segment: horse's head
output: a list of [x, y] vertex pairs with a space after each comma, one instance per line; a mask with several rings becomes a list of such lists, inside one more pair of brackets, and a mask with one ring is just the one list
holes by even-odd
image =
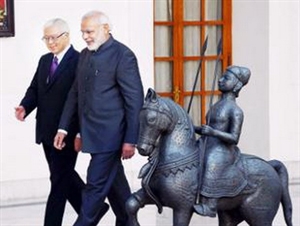
[[141, 155], [146, 156], [150, 156], [154, 149], [161, 135], [162, 134], [167, 132], [171, 130], [175, 127], [176, 122], [174, 122], [174, 117], [167, 104], [166, 105], [167, 98], [162, 98], [158, 95], [156, 93], [153, 89], [149, 89], [147, 94], [145, 100], [143, 107], [140, 113], [140, 122], [139, 139], [137, 147]]

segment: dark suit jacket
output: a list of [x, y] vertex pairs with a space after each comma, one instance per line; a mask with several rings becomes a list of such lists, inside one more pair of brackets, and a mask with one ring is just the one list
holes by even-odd
[[120, 150], [122, 142], [135, 144], [138, 138], [139, 120], [139, 113], [143, 103], [143, 89], [138, 67], [137, 60], [133, 52], [126, 46], [110, 37], [110, 39], [106, 42], [96, 51], [90, 51], [86, 48], [81, 52], [78, 64], [77, 77], [69, 94], [61, 120], [59, 128], [68, 130], [71, 117], [78, 109], [82, 141], [82, 152], [96, 153], [116, 150]]
[[[37, 107], [36, 120], [36, 143], [40, 143], [43, 142], [52, 146], [55, 134], [57, 133], [58, 125], [63, 108], [68, 92], [70, 89], [75, 78], [75, 73], [78, 61], [79, 53], [71, 46], [66, 53], [60, 63], [54, 75], [54, 79], [51, 83], [48, 78], [53, 57], [52, 53], [45, 54], [40, 58], [37, 69], [29, 87], [28, 88], [25, 95], [20, 104], [26, 109], [26, 117]], [[70, 130], [69, 128], [70, 135], [67, 141], [73, 143], [75, 134], [78, 132], [78, 123], [75, 117], [73, 118], [70, 124]]]

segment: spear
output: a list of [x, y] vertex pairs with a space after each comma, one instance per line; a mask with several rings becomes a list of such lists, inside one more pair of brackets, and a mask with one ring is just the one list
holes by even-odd
[[[198, 183], [198, 190], [197, 192], [198, 200], [200, 203], [200, 191], [202, 184], [203, 170], [205, 166], [204, 165], [205, 152], [207, 140], [207, 135], [204, 139], [203, 144], [201, 149], [202, 151], [202, 153], [200, 152], [199, 174]], [[222, 51], [222, 38], [220, 38], [217, 49], [217, 58], [215, 67], [214, 72], [214, 77], [211, 90], [214, 91], [215, 89], [215, 85], [217, 77], [217, 70], [221, 55]], [[211, 109], [213, 101], [213, 95], [210, 96], [209, 109]], [[207, 120], [206, 124], [209, 125], [210, 121], [210, 115], [209, 112], [207, 116]]]
[[206, 36], [206, 38], [202, 47], [201, 53], [201, 57], [198, 67], [193, 86], [191, 97], [188, 107], [187, 113], [191, 112], [190, 111], [191, 105], [193, 100], [194, 94], [196, 87], [197, 82], [199, 75], [202, 65], [203, 57], [207, 48], [208, 36]]
[[[214, 77], [212, 85], [212, 89], [210, 90], [214, 91], [215, 89], [215, 85], [217, 78], [217, 72], [219, 71], [217, 71], [219, 60], [220, 62], [220, 58], [222, 51], [222, 38], [220, 38], [217, 49], [217, 53], [218, 55], [214, 71]], [[213, 99], [214, 95], [212, 95], [210, 96], [209, 109], [211, 109], [213, 103]], [[208, 126], [210, 122], [210, 114], [208, 114], [207, 123]]]

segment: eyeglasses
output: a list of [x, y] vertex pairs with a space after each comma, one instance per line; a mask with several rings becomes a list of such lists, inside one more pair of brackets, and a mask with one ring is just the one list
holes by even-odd
[[56, 41], [65, 34], [67, 34], [67, 32], [64, 32], [59, 35], [57, 36], [46, 36], [42, 37], [42, 41], [46, 42], [44, 43], [49, 43], [50, 41], [54, 42], [58, 42]]

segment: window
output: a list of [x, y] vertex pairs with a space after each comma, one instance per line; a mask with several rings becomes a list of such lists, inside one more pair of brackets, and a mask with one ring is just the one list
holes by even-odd
[[[231, 64], [231, 54], [232, 50], [231, 43], [231, 0], [154, 0], [154, 54], [155, 90], [162, 96], [171, 98], [185, 108], [193, 119], [194, 125], [199, 125], [205, 123], [205, 115], [211, 100], [216, 101], [218, 95], [217, 86], [213, 87], [214, 75], [220, 76], [224, 68]], [[204, 43], [207, 36], [208, 43], [205, 53], [201, 55], [204, 50]], [[221, 39], [221, 52], [218, 56], [218, 45]], [[194, 93], [193, 90], [194, 84], [196, 77], [198, 77]], [[201, 69], [197, 72], [201, 61]], [[192, 103], [189, 109], [191, 98]]]

